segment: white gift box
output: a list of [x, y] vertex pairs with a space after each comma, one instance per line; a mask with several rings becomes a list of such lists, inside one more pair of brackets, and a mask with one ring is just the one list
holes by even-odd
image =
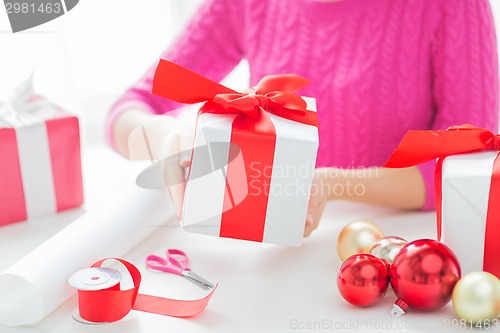
[[[284, 245], [299, 246], [303, 237], [305, 223], [313, 173], [315, 166], [318, 143], [318, 127], [296, 122], [268, 113], [276, 132], [273, 162], [271, 167], [251, 163], [243, 150], [231, 143], [232, 127], [237, 114], [223, 114], [202, 113], [198, 115], [191, 169], [185, 192], [182, 221], [183, 228], [187, 231], [217, 236], [242, 239]], [[243, 203], [251, 196], [266, 196], [265, 207], [250, 207]], [[253, 142], [252, 149], [261, 151], [259, 134], [247, 133]], [[269, 189], [268, 193], [261, 192], [262, 187], [260, 183], [262, 175], [270, 175], [270, 184], [263, 186]], [[308, 110], [316, 111], [315, 100], [311, 98], [305, 98]], [[233, 225], [233, 231], [226, 231], [225, 224], [228, 218]], [[239, 223], [234, 233], [234, 226], [240, 218], [243, 222]], [[263, 230], [256, 232], [255, 228]]]
[[446, 157], [443, 162], [442, 173], [442, 234], [441, 241], [450, 247], [456, 255], [459, 261], [463, 275], [470, 272], [483, 270], [486, 224], [491, 180], [494, 161], [499, 153], [495, 151], [486, 151], [486, 152], [463, 154]]

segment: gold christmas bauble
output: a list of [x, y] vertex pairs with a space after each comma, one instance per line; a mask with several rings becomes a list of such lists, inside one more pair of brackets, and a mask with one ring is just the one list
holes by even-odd
[[371, 254], [381, 259], [386, 261], [390, 265], [394, 259], [401, 249], [403, 247], [409, 243], [404, 239], [399, 237], [393, 236], [387, 236], [380, 239], [374, 243], [370, 250]]
[[384, 236], [382, 231], [378, 226], [371, 222], [367, 221], [357, 221], [349, 224], [342, 229], [337, 240], [337, 252], [341, 260], [344, 261], [352, 255], [360, 253], [369, 253], [374, 243]]
[[454, 288], [452, 295], [452, 301], [453, 307], [458, 317], [474, 324], [488, 320], [496, 319], [500, 314], [500, 282], [496, 276], [486, 272], [473, 272], [466, 275], [460, 279]]

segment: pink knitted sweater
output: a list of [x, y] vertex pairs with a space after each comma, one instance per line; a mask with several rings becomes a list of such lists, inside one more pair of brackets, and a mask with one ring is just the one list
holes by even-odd
[[[493, 19], [488, 0], [347, 0], [335, 2], [324, 2], [312, 0], [207, 0], [201, 6], [184, 32], [162, 57], [182, 65], [219, 82], [244, 58], [249, 61], [252, 87], [265, 75], [283, 73], [296, 73], [311, 80], [313, 84], [299, 92], [303, 95], [316, 97], [320, 127], [320, 145], [316, 165], [349, 168], [382, 166], [408, 129], [445, 129], [452, 125], [469, 123], [497, 131], [499, 98], [497, 49]], [[108, 131], [119, 113], [130, 107], [142, 107], [160, 115], [180, 106], [173, 102], [150, 94], [154, 66], [144, 77], [126, 92], [111, 109], [108, 119]], [[433, 181], [433, 162], [419, 166], [427, 186], [426, 208], [434, 208]]]

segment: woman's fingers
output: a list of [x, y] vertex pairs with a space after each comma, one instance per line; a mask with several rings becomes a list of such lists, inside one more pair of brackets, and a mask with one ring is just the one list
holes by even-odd
[[326, 198], [323, 192], [322, 194], [323, 187], [321, 186], [322, 178], [320, 173], [317, 168], [314, 175], [308, 207], [308, 212], [306, 218], [306, 222], [304, 232], [304, 237], [308, 237], [318, 226], [325, 207], [326, 202]]
[[189, 126], [185, 126], [187, 127], [179, 133], [178, 138], [178, 142], [180, 154], [180, 166], [184, 168], [188, 168], [190, 166], [191, 162], [192, 150], [194, 138], [193, 131]]
[[304, 231], [304, 237], [308, 237], [318, 226], [325, 207], [325, 202], [321, 202], [317, 203], [315, 202], [314, 204], [309, 207], [308, 214], [307, 213], [306, 223]]
[[178, 220], [181, 221], [182, 217], [182, 210], [184, 198], [184, 194], [186, 185], [187, 169], [190, 166], [191, 160], [193, 141], [193, 136], [194, 136], [192, 127], [181, 122], [179, 122], [179, 126], [175, 131], [175, 135], [167, 136], [163, 146], [164, 152], [169, 155], [164, 161], [165, 179], [170, 191], [177, 214]]
[[177, 213], [177, 217], [179, 221], [182, 219], [182, 210], [185, 186], [186, 181], [184, 168], [181, 165], [181, 154], [179, 151], [180, 143], [177, 135], [169, 135], [163, 140], [162, 149], [166, 157], [162, 160], [162, 164], [165, 182], [171, 194], [173, 203]]

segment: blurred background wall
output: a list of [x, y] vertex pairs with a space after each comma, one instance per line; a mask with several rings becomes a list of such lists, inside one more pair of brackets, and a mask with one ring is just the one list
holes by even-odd
[[[161, 54], [182, 30], [190, 16], [202, 0], [80, 0], [79, 4], [71, 11], [57, 19], [24, 32], [12, 34], [4, 7], [0, 3], [0, 99], [33, 71], [35, 72], [35, 83], [37, 91], [72, 112], [82, 115], [82, 119], [89, 132], [96, 134], [89, 138], [90, 142], [101, 143], [103, 119], [109, 107], [115, 98], [143, 74], [145, 70], [155, 62]], [[248, 83], [247, 64], [243, 62], [225, 83], [237, 89], [244, 88]], [[490, 1], [496, 18], [498, 34], [500, 37], [500, 0]]]

